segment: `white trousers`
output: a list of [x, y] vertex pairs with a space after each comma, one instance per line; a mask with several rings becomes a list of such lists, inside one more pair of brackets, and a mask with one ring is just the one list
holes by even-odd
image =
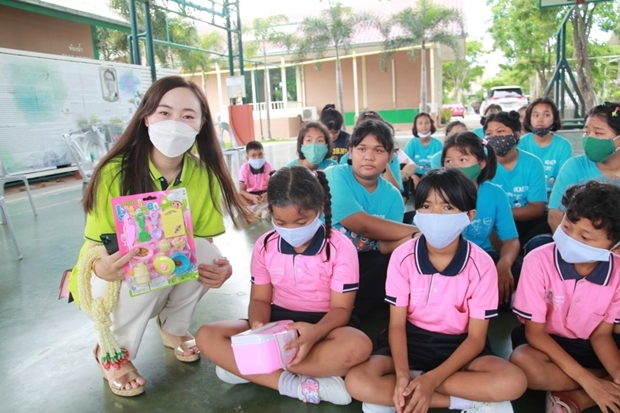
[[[178, 336], [186, 335], [197, 304], [209, 288], [196, 281], [187, 281], [168, 288], [158, 290], [134, 297], [130, 297], [127, 283], [122, 281], [117, 307], [111, 315], [112, 325], [111, 330], [120, 347], [127, 349], [129, 353], [129, 359], [133, 360], [136, 356], [146, 327], [150, 319], [159, 316], [162, 327], [167, 333]], [[92, 293], [94, 298], [103, 297], [108, 283], [100, 278], [93, 276], [91, 280]]]

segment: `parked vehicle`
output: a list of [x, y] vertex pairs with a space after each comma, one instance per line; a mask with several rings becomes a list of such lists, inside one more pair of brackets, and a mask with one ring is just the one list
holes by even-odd
[[483, 103], [480, 109], [481, 114], [483, 114], [487, 107], [491, 104], [497, 104], [501, 106], [503, 111], [517, 111], [522, 107], [528, 105], [529, 101], [520, 86], [499, 86], [491, 88], [488, 98]]
[[464, 118], [465, 114], [465, 108], [462, 104], [457, 102], [458, 103], [449, 103], [442, 106], [445, 108], [447, 108], [452, 110], [452, 116], [455, 117], [460, 117]]

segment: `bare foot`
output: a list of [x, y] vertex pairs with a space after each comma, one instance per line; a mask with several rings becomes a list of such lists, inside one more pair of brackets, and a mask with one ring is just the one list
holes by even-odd
[[[136, 370], [131, 360], [126, 362], [121, 364], [119, 369], [112, 367], [109, 369], [102, 368], [103, 374], [105, 378], [109, 383], [113, 383], [118, 382], [124, 375]], [[141, 376], [133, 380], [123, 384], [119, 382], [118, 384], [122, 386], [121, 390], [130, 390], [145, 386], [146, 380]], [[101, 349], [99, 346], [97, 352], [97, 358], [101, 364]]]

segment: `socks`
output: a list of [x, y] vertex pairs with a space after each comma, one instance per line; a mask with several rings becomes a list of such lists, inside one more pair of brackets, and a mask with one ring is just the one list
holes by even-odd
[[298, 390], [300, 382], [300, 376], [296, 374], [292, 373], [288, 371], [283, 371], [279, 379], [278, 387], [280, 395], [286, 396], [297, 399], [298, 397]]
[[464, 399], [452, 396], [450, 396], [450, 404], [449, 409], [452, 410], [465, 410], [470, 409], [474, 407], [474, 402], [469, 400]]

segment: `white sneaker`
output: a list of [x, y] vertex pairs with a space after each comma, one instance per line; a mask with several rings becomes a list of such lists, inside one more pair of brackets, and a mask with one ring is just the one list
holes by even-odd
[[317, 378], [308, 376], [300, 375], [300, 384], [298, 388], [298, 398], [302, 401], [306, 403], [318, 404], [322, 401], [340, 405], [348, 405], [353, 400], [345, 388], [344, 380], [340, 377], [335, 376], [331, 377], [321, 377]]
[[216, 365], [215, 371], [218, 378], [222, 381], [229, 384], [242, 384], [249, 383], [249, 381], [230, 372]]
[[396, 411], [395, 407], [375, 404], [369, 403], [363, 403], [362, 406], [362, 412], [367, 413], [395, 413]]
[[474, 407], [462, 411], [462, 413], [514, 413], [511, 403], [508, 401], [501, 402], [474, 402]]

